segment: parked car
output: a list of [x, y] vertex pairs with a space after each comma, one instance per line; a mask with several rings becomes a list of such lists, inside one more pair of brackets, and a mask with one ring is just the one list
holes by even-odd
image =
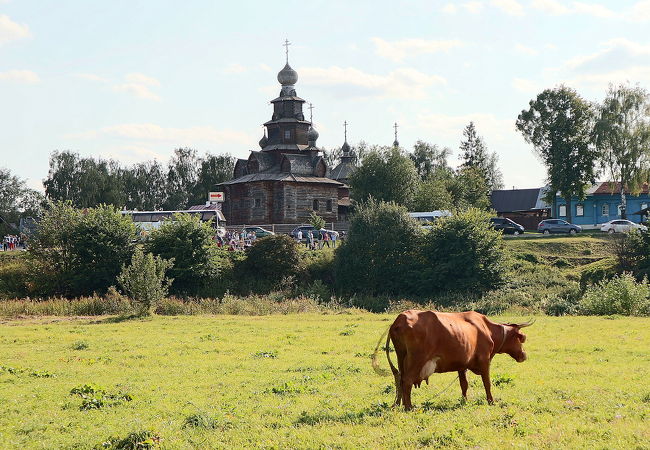
[[259, 238], [275, 235], [275, 233], [258, 226], [249, 226], [251, 227], [246, 227], [242, 229], [248, 234], [249, 233], [255, 233], [256, 237]]
[[509, 234], [518, 235], [524, 233], [524, 227], [508, 218], [494, 218], [490, 219], [491, 226], [496, 230], [502, 231], [505, 234]]
[[538, 225], [538, 232], [546, 234], [555, 233], [566, 233], [575, 234], [582, 231], [582, 229], [580, 226], [573, 224], [561, 219], [548, 219], [541, 221]]
[[317, 232], [322, 233], [326, 232], [330, 234], [330, 237], [333, 233], [339, 238], [339, 233], [333, 230], [322, 229], [317, 231], [313, 226], [309, 225], [303, 225], [293, 229], [290, 233], [290, 236], [296, 239], [298, 231], [302, 231], [304, 241], [306, 238], [306, 232], [311, 231], [315, 237]]
[[648, 229], [645, 225], [637, 224], [628, 220], [622, 219], [615, 219], [617, 220], [612, 220], [603, 224], [600, 229], [601, 231], [611, 233], [609, 234], [617, 233], [635, 231], [647, 231]]

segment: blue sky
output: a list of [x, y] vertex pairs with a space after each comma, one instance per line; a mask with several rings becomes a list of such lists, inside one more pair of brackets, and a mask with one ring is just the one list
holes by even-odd
[[564, 82], [591, 101], [602, 100], [609, 82], [629, 81], [650, 89], [650, 1], [483, 0], [467, 1], [287, 1], [259, 2], [176, 1], [0, 0], [0, 164], [38, 187], [47, 174], [49, 153], [54, 150], [73, 150], [89, 156], [111, 157], [129, 163], [155, 158], [165, 162], [175, 147], [188, 146], [203, 152], [228, 152], [241, 158], [257, 147], [263, 123], [271, 117], [269, 102], [280, 91], [275, 76], [284, 64], [284, 38], [291, 40], [290, 62], [299, 75], [297, 94], [314, 104], [314, 120], [321, 146], [331, 148], [342, 144], [344, 119], [349, 122], [348, 141], [389, 145], [393, 141], [392, 123], [399, 122], [399, 142], [409, 150], [417, 139], [451, 147], [456, 158], [463, 127], [472, 119], [491, 150], [498, 153], [507, 188], [541, 186], [546, 175], [531, 149], [514, 129], [515, 117], [540, 90]]

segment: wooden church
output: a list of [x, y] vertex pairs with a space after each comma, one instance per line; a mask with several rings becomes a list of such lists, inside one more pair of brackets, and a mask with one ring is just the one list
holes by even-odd
[[281, 88], [280, 95], [272, 101], [273, 113], [270, 121], [264, 123], [265, 129], [264, 137], [259, 142], [260, 150], [251, 152], [248, 159], [240, 159], [236, 162], [233, 179], [217, 186], [226, 194], [222, 210], [229, 225], [256, 224], [305, 223], [313, 211], [328, 222], [336, 222], [339, 218], [339, 197], [349, 195], [346, 183], [350, 169], [337, 170], [337, 174], [341, 175], [342, 181], [330, 177], [330, 171], [316, 143], [318, 135], [311, 122], [305, 119], [303, 111], [304, 100], [297, 96], [295, 88], [299, 76], [289, 65], [287, 52], [287, 63], [277, 76]]

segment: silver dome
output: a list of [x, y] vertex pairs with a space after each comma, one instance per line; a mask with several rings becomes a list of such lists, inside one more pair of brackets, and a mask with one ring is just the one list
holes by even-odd
[[308, 141], [313, 142], [314, 142], [318, 139], [319, 135], [319, 134], [311, 124], [310, 126], [307, 133]]
[[283, 69], [278, 73], [277, 78], [279, 83], [283, 86], [292, 86], [296, 84], [298, 80], [298, 76], [297, 72], [290, 67], [287, 62]]
[[263, 148], [267, 145], [268, 141], [266, 134], [264, 134], [264, 136], [260, 139], [259, 144], [260, 147]]

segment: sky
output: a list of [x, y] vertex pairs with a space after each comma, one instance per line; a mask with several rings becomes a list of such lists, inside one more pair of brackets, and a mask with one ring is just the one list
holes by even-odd
[[127, 164], [153, 159], [166, 162], [176, 147], [193, 147], [201, 153], [225, 153], [245, 159], [262, 136], [261, 124], [271, 118], [270, 100], [280, 94], [276, 76], [285, 63], [283, 41], [289, 39], [289, 62], [298, 73], [297, 94], [314, 105], [314, 126], [320, 132], [319, 147], [334, 148], [343, 143], [343, 122], [348, 121], [348, 142], [390, 145], [393, 141], [393, 123], [398, 122], [399, 143], [409, 151], [417, 139], [452, 148], [451, 165], [456, 165], [463, 128], [472, 120], [489, 148], [498, 154], [506, 188], [540, 187], [547, 176], [532, 148], [515, 129], [516, 117], [541, 90], [563, 83], [575, 89], [588, 101], [602, 101], [610, 83], [630, 82], [650, 89], [650, 0], [610, 1], [511, 0], [429, 1], [216, 1], [120, 0], [102, 1], [72, 0], [0, 0], [0, 166], [27, 180], [30, 187], [41, 189], [52, 150], [71, 150], [86, 156], [113, 158]]

